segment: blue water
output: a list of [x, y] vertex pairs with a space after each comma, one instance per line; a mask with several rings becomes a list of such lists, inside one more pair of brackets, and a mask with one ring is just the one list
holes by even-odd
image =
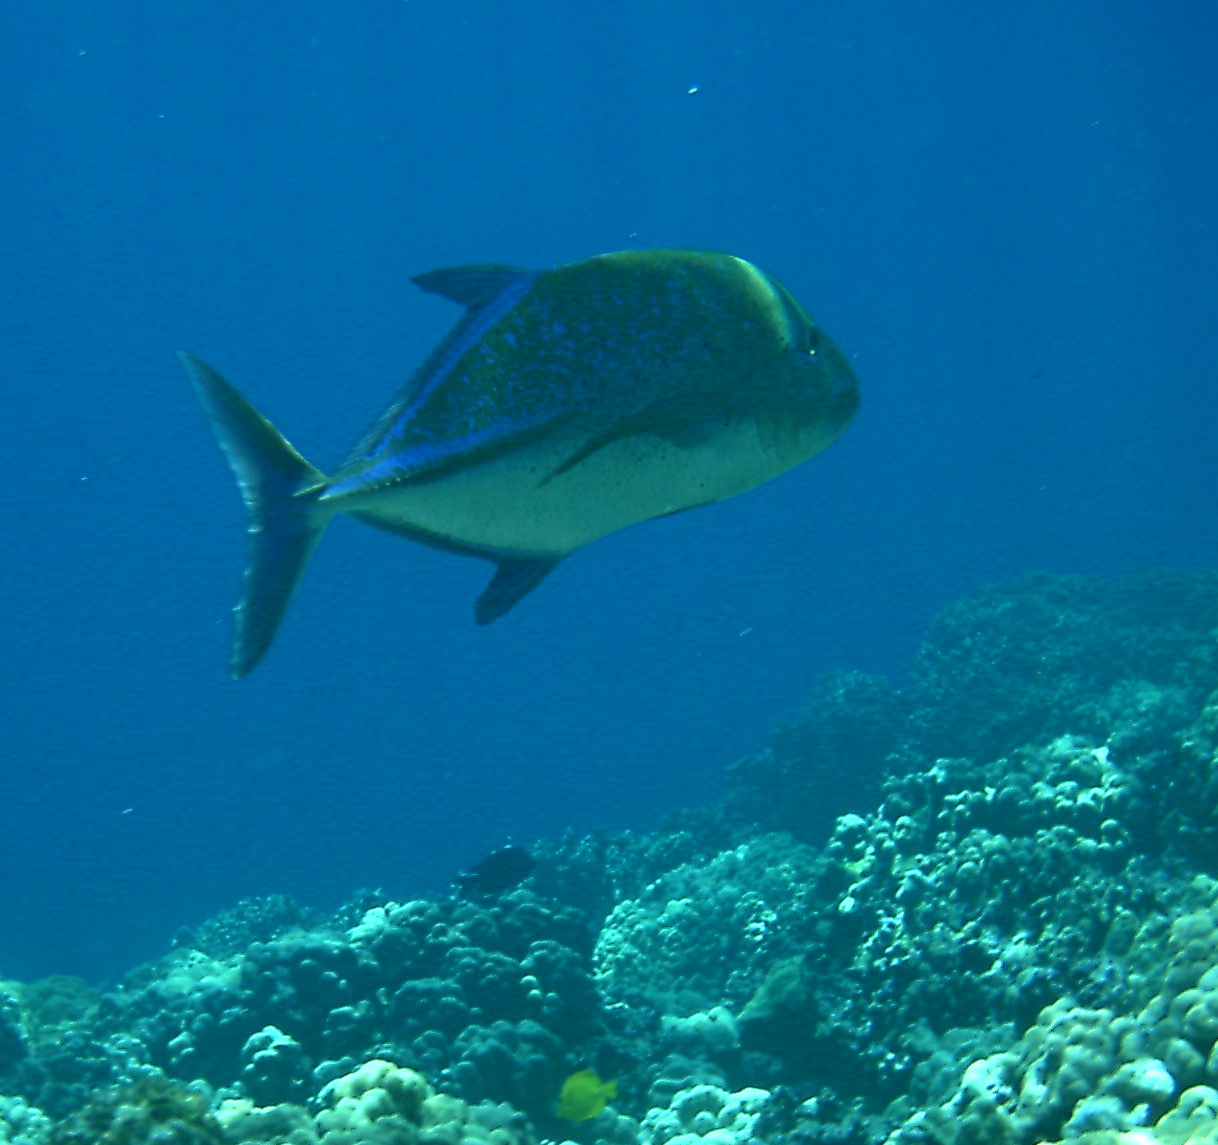
[[[1218, 308], [1217, 8], [1180, 2], [756, 3], [752, 0], [381, 0], [263, 4], [56, 0], [8, 10], [0, 45], [6, 111], [0, 116], [4, 498], [0, 976], [77, 972], [98, 981], [166, 950], [174, 932], [249, 895], [284, 892], [324, 907], [362, 886], [404, 897], [441, 892], [453, 873], [509, 839], [651, 824], [667, 809], [716, 797], [725, 763], [754, 749], [829, 667], [900, 674], [933, 613], [976, 585], [1032, 569], [1102, 574], [1218, 564], [1214, 321]], [[855, 361], [865, 400], [857, 424], [823, 456], [746, 498], [624, 531], [575, 556], [501, 623], [476, 630], [470, 612], [490, 570], [341, 521], [328, 533], [271, 656], [247, 681], [229, 682], [224, 669], [242, 547], [241, 503], [171, 353], [188, 348], [220, 368], [322, 468], [334, 464], [458, 315], [453, 305], [415, 290], [411, 274], [483, 260], [540, 267], [626, 246], [726, 248], [781, 277]]]

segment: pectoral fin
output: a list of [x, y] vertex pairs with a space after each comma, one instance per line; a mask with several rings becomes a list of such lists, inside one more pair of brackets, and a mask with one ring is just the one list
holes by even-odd
[[543, 485], [567, 472], [604, 447], [629, 437], [648, 434], [664, 438], [683, 448], [692, 449], [705, 444], [738, 420], [745, 412], [739, 401], [726, 394], [712, 392], [664, 398], [627, 417], [591, 439], [544, 478]]

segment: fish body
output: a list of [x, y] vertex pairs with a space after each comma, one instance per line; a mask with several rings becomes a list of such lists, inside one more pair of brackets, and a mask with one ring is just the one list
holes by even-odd
[[464, 305], [465, 315], [331, 476], [308, 464], [233, 388], [196, 357], [181, 357], [236, 475], [250, 514], [251, 545], [232, 661], [235, 676], [250, 670], [266, 650], [320, 532], [337, 512], [425, 544], [493, 560], [498, 570], [475, 610], [480, 624], [505, 613], [569, 553], [628, 524], [734, 496], [767, 481], [820, 451], [845, 430], [858, 405], [857, 381], [845, 357], [778, 282], [741, 258], [713, 252], [650, 250], [608, 254], [538, 272], [490, 264], [436, 271], [415, 278], [419, 286]]
[[459, 893], [468, 899], [484, 899], [493, 897], [515, 888], [532, 873], [536, 865], [532, 856], [526, 849], [510, 844], [489, 854], [468, 870], [457, 875], [453, 881]]
[[617, 1096], [618, 1089], [616, 1080], [603, 1081], [595, 1071], [584, 1069], [573, 1074], [563, 1083], [555, 1113], [561, 1118], [575, 1122], [590, 1120], [602, 1113], [608, 1102]]

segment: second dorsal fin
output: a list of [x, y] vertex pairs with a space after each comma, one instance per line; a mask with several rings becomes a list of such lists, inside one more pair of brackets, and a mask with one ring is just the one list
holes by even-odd
[[441, 296], [473, 310], [489, 305], [506, 290], [532, 273], [524, 269], [500, 264], [481, 264], [439, 269], [415, 276], [412, 281], [424, 290]]

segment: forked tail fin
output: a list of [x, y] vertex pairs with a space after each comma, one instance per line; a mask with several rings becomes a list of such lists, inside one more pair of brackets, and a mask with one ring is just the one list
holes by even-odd
[[179, 357], [237, 481], [248, 515], [248, 547], [240, 600], [235, 610], [235, 629], [230, 665], [233, 677], [240, 678], [253, 669], [269, 648], [314, 548], [330, 518], [316, 503], [327, 482], [325, 476], [307, 462], [263, 416], [217, 373], [199, 358], [179, 351]]

